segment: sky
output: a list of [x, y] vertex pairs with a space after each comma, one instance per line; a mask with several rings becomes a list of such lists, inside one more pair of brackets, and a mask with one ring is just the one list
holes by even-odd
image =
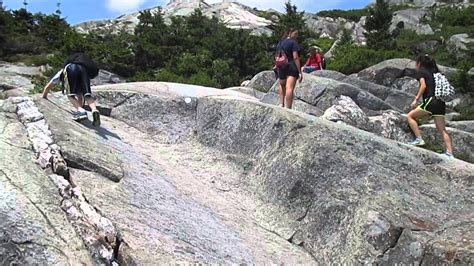
[[[52, 13], [57, 9], [56, 3], [61, 1], [61, 7], [62, 15], [71, 24], [92, 20], [112, 18], [135, 11], [158, 6], [165, 6], [170, 0], [27, 0], [27, 7], [30, 12], [40, 12], [48, 14]], [[321, 10], [338, 9], [346, 9], [363, 8], [374, 0], [292, 0], [292, 3], [296, 5], [298, 9], [313, 13]], [[283, 12], [285, 0], [237, 0], [242, 4], [264, 10], [272, 8]], [[23, 7], [23, 0], [3, 0], [4, 6], [8, 9], [17, 9]], [[213, 3], [220, 2], [223, 0], [205, 0], [206, 3]]]

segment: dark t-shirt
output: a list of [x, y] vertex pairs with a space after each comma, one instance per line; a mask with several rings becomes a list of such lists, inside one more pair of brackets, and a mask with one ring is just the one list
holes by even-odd
[[432, 73], [428, 70], [423, 68], [418, 71], [418, 79], [421, 83], [421, 78], [424, 78], [427, 87], [424, 93], [423, 94], [423, 100], [430, 98], [435, 96], [435, 83], [433, 73]]
[[300, 47], [297, 42], [293, 39], [289, 38], [290, 39], [285, 39], [281, 41], [280, 42], [277, 48], [277, 49], [282, 50], [286, 53], [287, 56], [289, 61], [294, 61], [293, 52], [298, 52], [300, 49]]

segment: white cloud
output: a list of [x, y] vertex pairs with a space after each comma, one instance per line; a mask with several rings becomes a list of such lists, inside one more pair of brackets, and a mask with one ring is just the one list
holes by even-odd
[[142, 5], [148, 1], [149, 0], [106, 0], [106, 5], [107, 9], [113, 12], [122, 13], [124, 13], [139, 10]]

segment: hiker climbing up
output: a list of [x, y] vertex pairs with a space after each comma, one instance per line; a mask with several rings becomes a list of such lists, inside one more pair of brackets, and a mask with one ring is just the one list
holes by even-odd
[[[453, 92], [440, 92], [446, 85], [447, 79], [441, 74], [434, 59], [427, 55], [420, 55], [416, 61], [416, 66], [418, 70], [418, 77], [420, 84], [419, 90], [411, 105], [413, 110], [408, 114], [408, 124], [417, 138], [410, 144], [417, 146], [423, 146], [425, 143], [421, 136], [421, 132], [417, 123], [417, 119], [428, 116], [433, 117], [437, 130], [442, 136], [446, 146], [446, 151], [444, 154], [450, 158], [453, 158], [453, 146], [451, 137], [446, 129], [444, 116], [446, 112], [446, 104], [443, 100], [444, 96], [453, 94]], [[421, 97], [423, 99], [420, 105], [418, 105], [418, 101]], [[449, 82], [447, 85], [449, 91]]]
[[299, 53], [300, 47], [297, 42], [298, 34], [298, 30], [290, 29], [283, 37], [277, 47], [277, 51], [275, 57], [275, 63], [279, 81], [279, 87], [280, 103], [283, 108], [285, 106], [291, 110], [293, 103], [294, 92], [296, 81], [302, 82], [303, 77]]
[[67, 96], [69, 100], [76, 110], [73, 113], [73, 120], [80, 121], [88, 118], [86, 110], [83, 109], [84, 99], [92, 110], [93, 124], [95, 126], [100, 126], [100, 114], [96, 107], [95, 101], [93, 98], [90, 84], [90, 80], [94, 78], [98, 75], [99, 70], [96, 63], [83, 53], [75, 53], [70, 55], [66, 61], [63, 68], [57, 72], [57, 73], [49, 82], [45, 87], [43, 93], [43, 98], [47, 98], [49, 92], [55, 84], [61, 83], [63, 91], [66, 90]]

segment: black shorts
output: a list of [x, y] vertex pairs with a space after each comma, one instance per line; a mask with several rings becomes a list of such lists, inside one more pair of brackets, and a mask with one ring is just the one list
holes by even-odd
[[446, 105], [443, 101], [438, 99], [435, 97], [429, 97], [431, 98], [424, 99], [422, 103], [417, 107], [427, 112], [432, 116], [444, 116], [446, 112]]
[[86, 97], [92, 95], [89, 76], [88, 77], [87, 71], [84, 66], [77, 64], [70, 64], [64, 73], [65, 76], [63, 77], [64, 81], [64, 86], [67, 92], [67, 96], [73, 96], [82, 95]]
[[299, 76], [299, 71], [297, 68], [295, 63], [293, 62], [291, 62], [287, 64], [278, 69], [278, 77], [280, 80], [284, 80], [288, 78], [287, 77], [291, 76], [297, 78], [298, 80]]

